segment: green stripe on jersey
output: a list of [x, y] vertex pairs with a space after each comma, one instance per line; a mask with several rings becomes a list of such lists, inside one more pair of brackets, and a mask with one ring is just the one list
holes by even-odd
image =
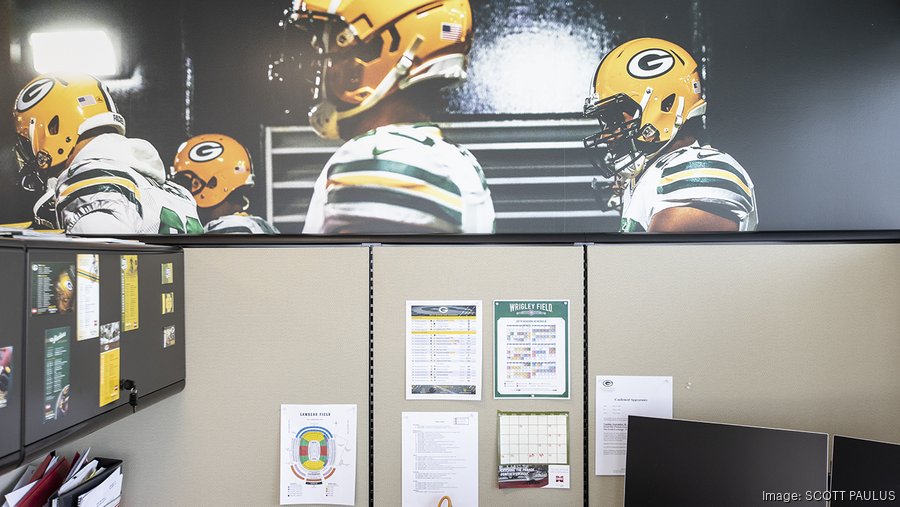
[[64, 210], [70, 203], [79, 198], [88, 196], [99, 193], [117, 193], [122, 195], [137, 207], [139, 215], [143, 218], [143, 208], [141, 203], [130, 189], [121, 185], [106, 183], [101, 184], [90, 185], [73, 192], [57, 203], [57, 210]]
[[255, 216], [248, 217], [253, 220], [261, 229], [265, 234], [279, 234], [279, 232], [274, 226], [270, 224], [265, 220], [259, 217]]
[[136, 180], [127, 172], [119, 170], [106, 168], [90, 169], [79, 171], [79, 168], [90, 163], [89, 161], [77, 167], [69, 169], [69, 174], [76, 173], [65, 179], [64, 184], [68, 186], [79, 182], [94, 178], [109, 177], [118, 177], [126, 179], [138, 186]]
[[695, 178], [690, 178], [679, 180], [669, 184], [657, 186], [657, 194], [665, 194], [688, 188], [696, 188], [709, 187], [718, 188], [730, 191], [739, 195], [747, 201], [748, 207], [752, 201], [751, 197], [741, 186], [734, 182], [725, 179], [713, 177], [699, 177]]
[[462, 224], [462, 214], [458, 211], [442, 205], [433, 201], [385, 188], [340, 187], [329, 191], [327, 200], [328, 204], [355, 203], [382, 203], [416, 210], [430, 215], [461, 228]]
[[636, 232], [646, 232], [639, 222], [632, 219], [623, 217], [621, 220], [619, 232], [631, 233]]
[[208, 233], [217, 234], [232, 234], [236, 233], [241, 234], [253, 234], [253, 231], [249, 227], [243, 226], [234, 226], [232, 227], [216, 228], [208, 231]]
[[461, 197], [461, 192], [458, 186], [451, 181], [445, 178], [434, 174], [424, 169], [404, 163], [388, 160], [371, 159], [373, 160], [362, 160], [346, 163], [340, 163], [332, 165], [329, 169], [329, 178], [335, 174], [370, 171], [380, 171], [404, 175], [421, 180], [429, 184]]
[[727, 171], [733, 174], [740, 179], [743, 183], [749, 187], [749, 183], [744, 175], [735, 167], [728, 163], [716, 160], [695, 160], [671, 166], [663, 170], [661, 177], [664, 178], [683, 171], [697, 169], [718, 169]]

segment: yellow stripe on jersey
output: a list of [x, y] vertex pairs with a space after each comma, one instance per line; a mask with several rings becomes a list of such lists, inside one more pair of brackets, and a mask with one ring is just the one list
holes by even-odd
[[66, 230], [60, 229], [31, 229], [36, 224], [33, 222], [19, 222], [21, 223], [0, 224], [0, 228], [28, 229], [34, 232], [45, 234], [64, 234]]
[[60, 201], [69, 195], [81, 189], [89, 186], [109, 184], [114, 185], [119, 185], [129, 189], [133, 192], [139, 201], [141, 197], [140, 191], [133, 181], [126, 178], [111, 176], [102, 176], [88, 179], [74, 183], [65, 187], [60, 193], [58, 197]]
[[358, 173], [343, 173], [332, 175], [326, 185], [327, 189], [334, 185], [347, 186], [375, 186], [400, 190], [426, 196], [447, 206], [458, 208], [462, 208], [462, 200], [459, 196], [443, 190], [429, 184], [393, 177], [390, 173], [376, 172], [366, 174]]
[[726, 170], [711, 168], [700, 168], [694, 169], [684, 170], [665, 177], [660, 180], [658, 185], [662, 186], [679, 181], [695, 178], [717, 178], [730, 181], [742, 188], [750, 196], [751, 190], [742, 180], [732, 173]]

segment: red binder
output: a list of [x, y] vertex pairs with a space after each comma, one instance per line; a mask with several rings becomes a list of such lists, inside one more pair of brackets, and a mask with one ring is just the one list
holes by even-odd
[[35, 485], [22, 499], [17, 505], [17, 507], [40, 507], [44, 506], [49, 498], [60, 488], [64, 481], [69, 470], [70, 465], [65, 457], [61, 457], [54, 465], [54, 466], [45, 472]]
[[41, 478], [44, 474], [50, 462], [55, 455], [55, 451], [48, 453], [42, 461], [40, 465], [36, 468], [27, 482], [29, 484]]

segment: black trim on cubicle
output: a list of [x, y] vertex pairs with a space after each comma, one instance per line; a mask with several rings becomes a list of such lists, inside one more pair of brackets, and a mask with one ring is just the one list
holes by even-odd
[[589, 330], [588, 323], [589, 314], [588, 258], [588, 246], [582, 245], [583, 277], [583, 298], [582, 302], [583, 318], [583, 412], [583, 458], [584, 462], [583, 473], [584, 490], [583, 501], [584, 506], [589, 506], [590, 460], [590, 446], [591, 438], [589, 430], [590, 413], [589, 408], [590, 381], [589, 368], [589, 341], [588, 334]]
[[369, 337], [369, 375], [368, 424], [369, 436], [368, 441], [369, 491], [369, 507], [374, 507], [374, 248], [370, 244], [367, 248], [368, 252], [368, 293], [369, 313], [368, 317]]
[[900, 242], [900, 229], [883, 230], [831, 231], [795, 231], [665, 234], [633, 234], [611, 233], [559, 234], [555, 233], [533, 234], [458, 234], [395, 235], [236, 235], [162, 236], [120, 236], [119, 238], [136, 240], [156, 245], [167, 245], [181, 247], [242, 247], [308, 245], [364, 245], [379, 244], [418, 245], [459, 245], [524, 244], [528, 245], [555, 244], [661, 244], [678, 243], [682, 244], [705, 243], [768, 243], [772, 242], [801, 243], [824, 243], [828, 242], [853, 243], [889, 243]]
[[[178, 253], [183, 250], [174, 244], [159, 244], [155, 241], [151, 243], [131, 243], [123, 242], [105, 243], [100, 241], [96, 242], [86, 242], [57, 241], [51, 240], [26, 238], [22, 237], [22, 241], [8, 240], [14, 243], [23, 244], [26, 250], [40, 249], [45, 250], [97, 251], [106, 252], [133, 252], [138, 254], [155, 253]], [[158, 237], [152, 236], [144, 239], [154, 239]], [[141, 241], [138, 237], [133, 239]], [[163, 239], [165, 236], [157, 236]]]

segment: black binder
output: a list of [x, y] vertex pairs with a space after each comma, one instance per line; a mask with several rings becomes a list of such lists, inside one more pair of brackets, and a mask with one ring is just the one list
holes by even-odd
[[[121, 468], [123, 461], [118, 459], [102, 458], [94, 458], [98, 463], [98, 468], [105, 468], [102, 472], [82, 484], [62, 495], [56, 493], [50, 497], [47, 505], [50, 507], [77, 507], [79, 497], [98, 486], [110, 476], [115, 471]], [[92, 461], [90, 459], [86, 464]]]

